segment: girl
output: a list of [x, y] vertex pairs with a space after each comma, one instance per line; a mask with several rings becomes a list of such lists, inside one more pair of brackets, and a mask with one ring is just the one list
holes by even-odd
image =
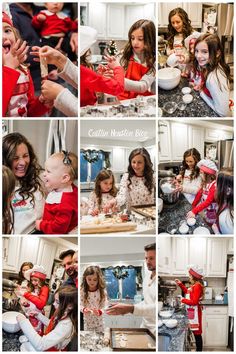
[[25, 275], [24, 275], [26, 271], [33, 268], [33, 263], [29, 262], [25, 262], [21, 265], [19, 273], [18, 284], [24, 287], [27, 287], [28, 283], [28, 281], [25, 277]]
[[[200, 304], [200, 300], [202, 299], [204, 291], [203, 280], [202, 281], [203, 275], [203, 270], [196, 265], [192, 265], [188, 270], [189, 274], [189, 278], [191, 285], [188, 290], [183, 283], [179, 279], [175, 279], [177, 285], [181, 288], [185, 295], [181, 302], [187, 305], [187, 312], [189, 316], [190, 328], [193, 332], [195, 338], [197, 351], [202, 351], [202, 309]], [[194, 316], [191, 315], [193, 312]]]
[[200, 169], [202, 180], [202, 187], [198, 192], [192, 204], [192, 211], [187, 213], [187, 218], [191, 217], [195, 217], [198, 213], [204, 210], [205, 219], [208, 223], [212, 225], [216, 220], [216, 205], [215, 201], [216, 181], [216, 175], [218, 170], [214, 162], [210, 160], [204, 160], [199, 161], [197, 165]]
[[15, 179], [14, 175], [11, 170], [7, 167], [6, 166], [2, 166], [2, 195], [3, 193], [2, 200], [2, 233], [5, 234], [10, 234], [13, 232], [14, 216], [12, 207], [11, 203], [11, 199], [13, 195], [15, 188]]
[[134, 98], [138, 95], [148, 96], [155, 93], [155, 81], [156, 39], [156, 31], [154, 22], [142, 19], [135, 22], [131, 27], [128, 33], [128, 42], [125, 47], [120, 62], [125, 70], [125, 83], [124, 92], [117, 97], [121, 100]]
[[212, 228], [215, 234], [229, 234], [234, 235], [234, 205], [233, 198], [234, 194], [233, 189], [233, 170], [229, 168], [221, 171], [218, 175], [216, 184], [217, 188], [215, 194], [215, 198], [218, 205], [217, 216], [217, 223], [212, 225]]
[[200, 91], [200, 95], [207, 104], [220, 116], [230, 116], [229, 107], [229, 94], [230, 68], [225, 62], [223, 50], [219, 37], [215, 34], [203, 34], [196, 40], [195, 47], [195, 58], [193, 62], [193, 69], [190, 77], [190, 81], [194, 86], [195, 89]]
[[23, 43], [9, 16], [3, 12], [2, 23], [2, 31], [3, 35], [2, 42], [3, 58], [2, 56], [3, 66], [3, 84], [2, 88], [3, 94], [3, 116], [13, 117], [42, 116], [49, 110], [49, 106], [44, 105], [44, 100], [42, 96], [38, 97], [34, 97], [34, 85], [29, 71], [24, 63], [27, 57], [26, 54], [28, 47], [26, 47], [26, 42]]
[[84, 270], [80, 291], [80, 295], [81, 301], [80, 310], [84, 315], [84, 330], [94, 330], [98, 332], [104, 332], [104, 326], [101, 309], [105, 307], [107, 300], [107, 294], [105, 290], [105, 284], [102, 273], [100, 267], [96, 266], [90, 266]]
[[34, 329], [29, 321], [21, 314], [16, 317], [22, 330], [30, 342], [23, 343], [21, 347], [22, 351], [66, 351], [68, 345], [71, 341], [73, 336], [77, 334], [78, 330], [78, 294], [77, 289], [73, 286], [61, 286], [55, 294], [55, 299], [54, 303], [55, 311], [50, 320], [45, 316], [40, 313], [31, 312], [31, 315], [37, 317], [37, 319], [47, 326], [46, 330], [43, 336], [41, 338]]
[[178, 186], [179, 191], [183, 192], [187, 200], [192, 204], [193, 201], [197, 193], [201, 186], [202, 180], [200, 174], [200, 170], [197, 164], [201, 159], [200, 154], [197, 149], [193, 148], [186, 151], [185, 152], [183, 156], [182, 167], [180, 173], [176, 178], [178, 182], [181, 182], [181, 185]]
[[30, 311], [42, 312], [44, 307], [46, 306], [49, 294], [49, 287], [45, 284], [46, 276], [46, 272], [42, 266], [35, 265], [32, 269], [28, 269], [24, 274], [25, 278], [29, 281], [28, 286], [28, 291], [25, 290], [25, 287], [19, 286], [17, 291], [17, 295], [21, 297], [20, 302], [23, 310], [29, 317], [30, 322], [37, 332], [41, 335], [43, 334], [43, 327], [41, 322], [34, 317], [30, 315]]
[[41, 184], [40, 173], [42, 169], [38, 162], [38, 161], [32, 146], [26, 138], [19, 133], [10, 133], [3, 138], [3, 157], [2, 155], [3, 164], [11, 169], [16, 179], [16, 184], [12, 204], [14, 215], [14, 234], [26, 234], [32, 232], [34, 229], [36, 218], [40, 218], [42, 216], [44, 204], [44, 192]]
[[115, 197], [117, 193], [117, 189], [115, 185], [115, 179], [113, 174], [111, 170], [106, 170], [104, 169], [100, 171], [96, 177], [95, 182], [95, 190], [90, 194], [88, 203], [89, 211], [88, 209], [88, 214], [90, 214], [94, 216], [103, 211], [104, 207], [110, 202], [115, 201]]

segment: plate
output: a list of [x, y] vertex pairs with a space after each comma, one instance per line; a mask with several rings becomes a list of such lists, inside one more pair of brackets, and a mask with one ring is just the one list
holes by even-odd
[[199, 234], [203, 235], [210, 234], [210, 231], [205, 227], [200, 227], [202, 226], [198, 227], [193, 231], [193, 234]]
[[158, 327], [161, 327], [163, 325], [163, 321], [162, 320], [158, 320]]

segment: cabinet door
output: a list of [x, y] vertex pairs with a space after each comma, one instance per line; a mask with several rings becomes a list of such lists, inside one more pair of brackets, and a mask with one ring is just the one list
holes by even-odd
[[130, 28], [136, 21], [141, 19], [144, 18], [144, 6], [142, 5], [127, 5], [125, 11], [125, 38], [123, 39], [128, 39], [128, 33]]
[[188, 273], [186, 267], [188, 263], [188, 242], [187, 238], [183, 238], [177, 237], [172, 239], [172, 275], [187, 275]]
[[159, 236], [158, 239], [158, 251], [157, 255], [158, 263], [158, 270], [159, 274], [170, 274], [171, 272], [171, 238], [167, 236], [167, 237], [162, 236], [164, 237]]
[[172, 124], [171, 122], [171, 136], [172, 156], [172, 160], [175, 161], [182, 161], [184, 152], [188, 149], [188, 127], [186, 124], [178, 123], [173, 122]]
[[19, 273], [18, 264], [19, 255], [21, 240], [23, 238], [14, 236], [15, 237], [3, 237], [3, 242], [2, 249], [3, 255], [2, 253], [3, 261], [3, 270], [5, 271], [9, 271]]
[[93, 27], [94, 28], [98, 31], [98, 38], [101, 39], [106, 39], [107, 35], [106, 34], [106, 5], [107, 4], [94, 2], [89, 4], [89, 26]]
[[206, 315], [205, 330], [205, 341], [204, 345], [207, 346], [227, 346], [228, 340], [228, 319], [227, 315], [222, 315], [218, 314], [220, 315]]
[[120, 4], [108, 4], [107, 7], [107, 38], [112, 39], [122, 39], [127, 38], [127, 33], [125, 36], [124, 29], [124, 20], [125, 16], [124, 15], [125, 9], [124, 5]]
[[200, 127], [193, 126], [189, 126], [189, 148], [196, 148], [199, 152], [200, 153], [202, 158], [204, 157], [204, 128]]
[[225, 239], [217, 239], [213, 238], [215, 239], [208, 239], [207, 242], [207, 249], [208, 247], [207, 255], [208, 253], [207, 260], [207, 274], [208, 276], [212, 276], [225, 277], [226, 276], [227, 250], [227, 240]]
[[112, 168], [113, 172], [122, 172], [126, 171], [127, 165], [126, 167], [127, 163], [126, 157], [125, 150], [124, 148], [116, 147], [112, 149]]
[[163, 3], [158, 3], [158, 26], [161, 27], [167, 27], [169, 23], [168, 18], [170, 11], [178, 7], [182, 7], [182, 2], [178, 3], [161, 2]]
[[204, 274], [206, 274], [207, 268], [207, 242], [206, 238], [202, 238], [196, 237], [198, 238], [190, 238], [189, 241], [189, 260], [190, 260], [192, 264], [196, 264], [201, 268], [204, 270]]
[[56, 244], [51, 242], [44, 239], [41, 239], [40, 242], [38, 255], [37, 262], [38, 265], [42, 265], [45, 269], [47, 274], [47, 278], [50, 278], [52, 270], [53, 262], [55, 258], [56, 252], [56, 248], [57, 248]]
[[201, 28], [202, 26], [202, 3], [195, 3], [183, 2], [183, 6], [182, 7], [187, 13], [191, 21], [191, 25], [196, 28]]
[[231, 237], [228, 239], [228, 243], [227, 254], [234, 254], [234, 239], [235, 238]]
[[37, 261], [37, 257], [39, 249], [39, 243], [40, 239], [36, 237], [23, 237], [22, 240], [20, 249], [19, 262], [19, 268], [23, 262], [31, 262], [35, 265]]
[[159, 161], [162, 162], [167, 161], [171, 161], [171, 157], [170, 138], [170, 127], [169, 122], [165, 121], [159, 121], [158, 126], [158, 143], [159, 157]]

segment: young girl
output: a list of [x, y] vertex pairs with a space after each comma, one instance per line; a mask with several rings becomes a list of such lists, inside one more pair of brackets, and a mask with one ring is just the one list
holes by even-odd
[[40, 173], [42, 169], [39, 164], [32, 146], [26, 138], [19, 133], [10, 133], [3, 138], [3, 164], [11, 169], [16, 179], [16, 184], [12, 204], [14, 215], [14, 234], [28, 234], [34, 230], [36, 218], [38, 218], [42, 216], [44, 204], [44, 192], [42, 186], [42, 182], [40, 178]]
[[214, 162], [210, 160], [204, 160], [199, 161], [197, 165], [200, 169], [202, 180], [202, 187], [198, 192], [192, 204], [192, 211], [187, 213], [187, 218], [194, 217], [199, 213], [204, 210], [204, 214], [206, 222], [212, 225], [216, 220], [216, 204], [215, 200], [216, 182], [216, 175], [218, 170]]
[[96, 177], [95, 184], [95, 190], [90, 194], [88, 203], [89, 211], [88, 209], [88, 214], [90, 214], [94, 216], [103, 211], [104, 207], [111, 201], [115, 201], [115, 197], [117, 193], [117, 189], [115, 185], [115, 179], [113, 174], [111, 170], [106, 170], [104, 169], [100, 171]]
[[3, 84], [2, 88], [3, 96], [3, 116], [13, 117], [42, 116], [49, 110], [49, 106], [44, 105], [44, 100], [42, 96], [38, 97], [34, 97], [34, 85], [29, 71], [24, 63], [26, 59], [26, 53], [28, 49], [26, 46], [26, 42], [22, 43], [18, 32], [13, 26], [13, 24], [9, 16], [3, 12], [2, 25], [2, 45], [3, 55], [2, 59], [3, 63]]
[[[191, 284], [190, 288], [187, 289], [183, 283], [179, 279], [175, 279], [177, 285], [181, 288], [185, 295], [185, 298], [182, 299], [182, 303], [186, 304], [187, 312], [189, 316], [190, 328], [193, 332], [195, 338], [196, 344], [196, 351], [202, 351], [202, 345], [203, 347], [202, 338], [202, 308], [200, 302], [203, 297], [204, 291], [204, 287], [202, 277], [203, 279], [203, 270], [196, 265], [192, 265], [188, 270], [189, 274], [189, 279]], [[194, 311], [194, 318], [190, 315], [190, 311]]]
[[17, 320], [19, 323], [22, 330], [30, 342], [23, 343], [21, 347], [22, 351], [36, 351], [40, 352], [45, 351], [67, 351], [67, 348], [72, 339], [78, 332], [78, 294], [77, 289], [73, 286], [61, 286], [55, 294], [55, 299], [54, 303], [55, 311], [50, 320], [45, 316], [40, 313], [31, 312], [31, 315], [36, 317], [40, 321], [47, 327], [43, 336], [41, 338], [34, 329], [29, 321], [21, 314], [17, 316]]
[[154, 94], [155, 90], [153, 87], [155, 83], [155, 66], [156, 54], [155, 56], [156, 48], [156, 31], [154, 23], [151, 21], [142, 19], [135, 22], [131, 27], [128, 33], [128, 42], [125, 47], [120, 62], [125, 70], [125, 83], [124, 92], [117, 97], [121, 100], [134, 98], [138, 95], [148, 96]]
[[25, 272], [28, 270], [33, 268], [33, 263], [29, 262], [25, 262], [21, 265], [19, 273], [18, 284], [24, 287], [27, 287], [28, 285], [28, 281], [25, 277]]
[[234, 177], [233, 176], [233, 170], [229, 168], [223, 170], [219, 172], [216, 183], [217, 185], [215, 196], [216, 201], [218, 205], [217, 216], [217, 223], [212, 225], [212, 228], [215, 234], [229, 234], [234, 235], [234, 200], [233, 181]]
[[81, 298], [80, 310], [84, 315], [84, 330], [94, 330], [98, 332], [104, 332], [104, 325], [103, 320], [102, 313], [101, 309], [105, 307], [107, 300], [107, 295], [105, 289], [105, 284], [102, 273], [100, 267], [96, 266], [90, 266], [84, 270], [80, 292], [80, 300]]
[[195, 47], [195, 58], [193, 62], [193, 69], [190, 77], [190, 81], [196, 90], [200, 90], [200, 95], [207, 104], [220, 116], [230, 116], [229, 107], [229, 94], [230, 68], [225, 62], [223, 50], [219, 37], [215, 34], [203, 34], [196, 40]]
[[15, 179], [14, 175], [11, 170], [7, 167], [6, 166], [2, 166], [2, 234], [11, 234], [13, 231], [14, 218], [13, 211], [11, 203], [11, 201], [15, 188]]
[[187, 200], [192, 204], [193, 201], [197, 193], [201, 186], [202, 180], [200, 174], [200, 170], [197, 164], [201, 159], [200, 154], [197, 149], [193, 148], [186, 151], [185, 152], [183, 156], [182, 167], [180, 173], [176, 178], [178, 182], [181, 182], [181, 186], [177, 184], [179, 191], [183, 192]]
[[24, 286], [19, 286], [17, 292], [17, 293], [21, 298], [20, 302], [23, 310], [29, 318], [30, 322], [39, 335], [43, 335], [43, 327], [41, 322], [36, 318], [30, 315], [30, 311], [42, 312], [44, 307], [46, 306], [49, 294], [49, 287], [45, 284], [46, 276], [46, 272], [42, 266], [35, 265], [33, 268], [29, 269], [24, 273], [24, 277], [29, 281], [28, 286], [28, 290], [27, 292]]

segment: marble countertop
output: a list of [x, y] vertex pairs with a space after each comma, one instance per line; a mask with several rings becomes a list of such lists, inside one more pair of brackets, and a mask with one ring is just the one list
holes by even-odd
[[199, 92], [195, 91], [192, 88], [191, 94], [193, 97], [193, 101], [182, 111], [177, 108], [176, 111], [171, 114], [164, 111], [163, 107], [165, 103], [173, 101], [173, 102], [178, 103], [182, 100], [183, 95], [181, 91], [184, 86], [189, 86], [188, 80], [185, 78], [181, 78], [180, 84], [175, 88], [171, 90], [164, 90], [158, 87], [158, 107], [163, 110], [162, 116], [165, 117], [219, 117], [216, 112], [213, 111], [205, 102], [200, 96]]
[[20, 344], [19, 340], [19, 337], [24, 334], [23, 333], [21, 330], [16, 333], [9, 333], [2, 330], [2, 349], [3, 351], [14, 352], [20, 351], [21, 342]]
[[[187, 212], [191, 210], [191, 205], [184, 196], [185, 195], [181, 194], [179, 200], [174, 204], [168, 205], [164, 203], [162, 212], [159, 216], [158, 221], [158, 233], [165, 232], [171, 233], [171, 230], [177, 230], [174, 232], [170, 234], [180, 234], [179, 230], [178, 229], [180, 225], [180, 221], [186, 219], [186, 216]], [[189, 230], [188, 234], [193, 234], [193, 232], [197, 227], [202, 226], [206, 227], [210, 232], [210, 233], [214, 233], [211, 229], [206, 223], [202, 217], [198, 214], [197, 216], [196, 214], [196, 223], [194, 226], [190, 227], [189, 226]]]

